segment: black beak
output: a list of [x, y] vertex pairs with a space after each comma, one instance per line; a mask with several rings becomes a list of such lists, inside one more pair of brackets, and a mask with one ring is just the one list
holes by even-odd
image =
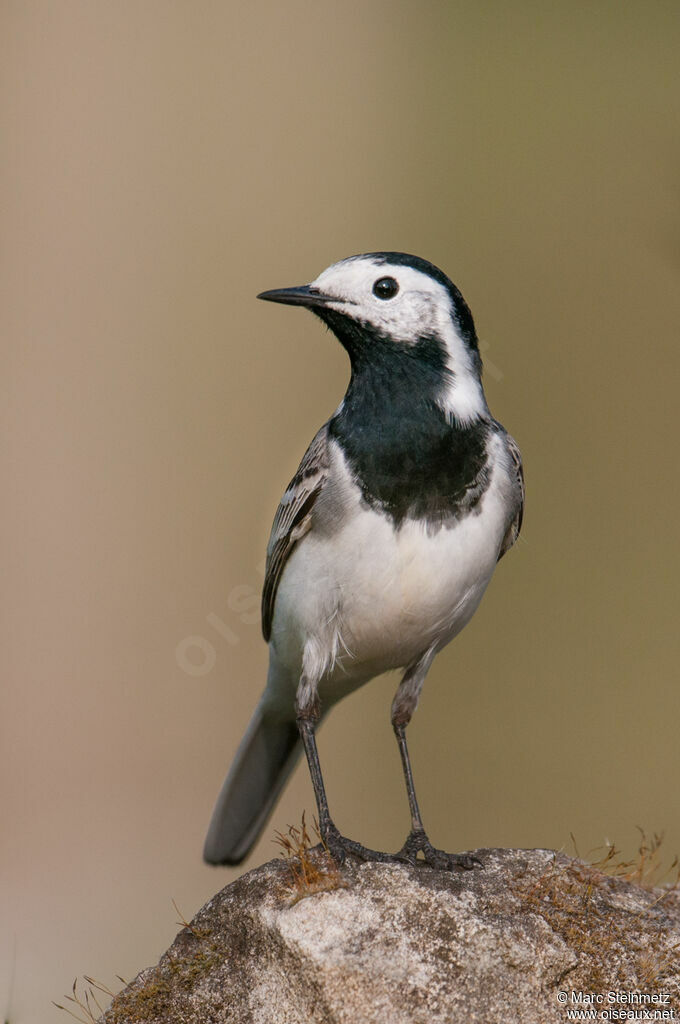
[[340, 301], [335, 297], [325, 295], [309, 285], [303, 286], [269, 290], [258, 294], [257, 299], [291, 305], [299, 305], [311, 308], [318, 307], [324, 307], [330, 303]]

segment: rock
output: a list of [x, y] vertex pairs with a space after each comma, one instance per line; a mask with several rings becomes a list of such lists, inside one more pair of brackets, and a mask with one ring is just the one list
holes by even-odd
[[[538, 1024], [568, 1021], [567, 1011], [592, 1008], [587, 997], [603, 997], [591, 1019], [643, 1019], [601, 1016], [602, 1010], [641, 1011], [641, 1005], [680, 1018], [680, 899], [676, 890], [646, 889], [623, 879], [606, 876], [590, 865], [547, 850], [476, 850], [484, 869], [450, 874], [424, 866], [349, 862], [338, 870], [323, 851], [315, 850], [305, 864], [275, 860], [249, 872], [214, 896], [179, 935], [157, 966], [144, 971], [116, 997], [102, 1019], [103, 1024], [311, 1024], [459, 1024], [504, 1022]], [[629, 999], [636, 990], [650, 998], [642, 1000]]]

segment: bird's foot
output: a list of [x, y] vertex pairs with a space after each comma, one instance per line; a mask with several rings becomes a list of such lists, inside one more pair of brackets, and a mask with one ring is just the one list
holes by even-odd
[[451, 854], [433, 847], [424, 831], [412, 829], [400, 851], [395, 855], [397, 859], [413, 864], [418, 860], [418, 854], [422, 853], [424, 861], [430, 866], [439, 870], [456, 871], [464, 871], [483, 867], [483, 863], [477, 858], [469, 854]]
[[397, 855], [385, 853], [367, 848], [356, 842], [341, 835], [335, 825], [331, 822], [321, 830], [323, 846], [330, 854], [337, 864], [342, 865], [345, 861], [347, 852], [363, 860], [382, 862], [393, 862], [398, 859]]

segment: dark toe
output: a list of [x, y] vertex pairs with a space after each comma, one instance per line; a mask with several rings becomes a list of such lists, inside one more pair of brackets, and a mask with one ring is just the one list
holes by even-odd
[[451, 854], [433, 847], [425, 833], [420, 831], [412, 831], [407, 838], [402, 848], [396, 856], [403, 861], [415, 864], [418, 858], [418, 854], [422, 853], [424, 861], [430, 866], [439, 870], [456, 871], [465, 871], [483, 867], [483, 863], [476, 857], [470, 854]]
[[324, 837], [324, 844], [335, 861], [341, 866], [345, 861], [347, 853], [366, 861], [389, 862], [396, 860], [394, 855], [373, 850], [341, 835], [334, 826], [329, 829]]

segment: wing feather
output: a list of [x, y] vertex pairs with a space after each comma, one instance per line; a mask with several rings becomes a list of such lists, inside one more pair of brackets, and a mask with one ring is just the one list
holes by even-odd
[[270, 637], [276, 596], [280, 580], [287, 561], [296, 545], [312, 527], [312, 508], [326, 480], [328, 469], [328, 424], [324, 424], [315, 436], [308, 448], [295, 475], [283, 495], [275, 516], [268, 544], [261, 611], [263, 636], [268, 643]]
[[518, 537], [522, 526], [525, 493], [523, 468], [520, 450], [514, 439], [506, 433], [507, 447], [515, 473], [518, 498], [518, 507], [504, 538], [498, 558], [500, 559], [514, 544]]

